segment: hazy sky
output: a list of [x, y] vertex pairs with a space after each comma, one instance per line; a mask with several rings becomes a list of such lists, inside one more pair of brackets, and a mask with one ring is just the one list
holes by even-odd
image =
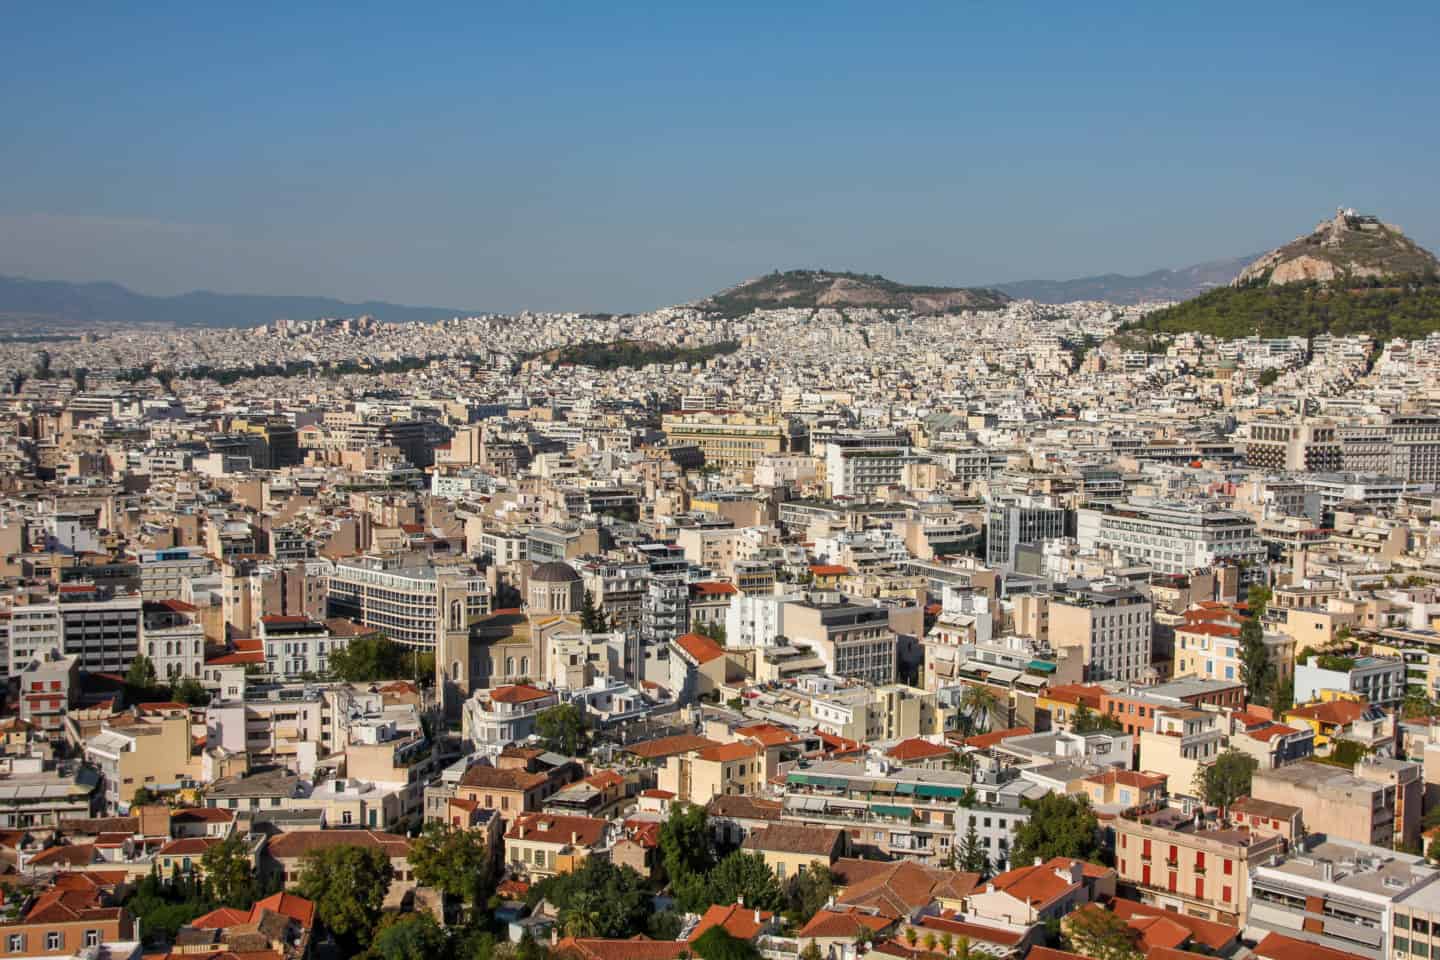
[[877, 272], [908, 282], [965, 284], [1144, 270], [1254, 252], [1290, 240], [1342, 204], [1381, 214], [1433, 249], [1440, 246], [1439, 3], [1243, 3], [823, 3], [624, 4], [580, 3], [349, 4], [294, 12], [292, 4], [8, 3], [0, 43], [0, 274], [121, 282], [152, 294], [192, 290], [319, 294], [482, 309], [640, 309], [691, 299], [772, 268], [821, 267]]

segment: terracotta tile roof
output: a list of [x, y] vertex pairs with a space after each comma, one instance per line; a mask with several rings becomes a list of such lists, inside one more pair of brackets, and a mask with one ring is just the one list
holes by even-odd
[[1152, 789], [1158, 787], [1164, 787], [1168, 779], [1167, 775], [1151, 774], [1136, 771], [1109, 770], [1102, 773], [1086, 777], [1085, 782], [1095, 783], [1104, 785], [1115, 784], [1142, 789]]
[[676, 638], [675, 643], [692, 659], [699, 664], [705, 664], [724, 656], [724, 649], [714, 641], [700, 634], [692, 633], [687, 633]]
[[721, 795], [712, 799], [707, 807], [708, 816], [747, 820], [777, 821], [781, 819], [783, 802], [741, 795]]
[[619, 940], [592, 938], [563, 938], [553, 948], [556, 953], [567, 954], [580, 960], [674, 960], [690, 953], [690, 944], [686, 941], [657, 941], [642, 937]]
[[52, 847], [37, 854], [29, 861], [32, 866], [58, 867], [64, 866], [77, 867], [89, 866], [96, 861], [95, 845], [87, 843]]
[[1274, 724], [1257, 730], [1248, 731], [1245, 735], [1260, 742], [1267, 742], [1279, 736], [1287, 736], [1302, 732], [1294, 728], [1281, 724]]
[[307, 929], [313, 927], [316, 907], [314, 901], [283, 891], [257, 901], [251, 911], [252, 921], [257, 918], [262, 910], [269, 910], [289, 918]]
[[1024, 932], [1012, 931], [957, 919], [949, 912], [945, 915], [923, 917], [920, 925], [927, 929], [933, 929], [942, 933], [948, 932], [957, 937], [963, 936], [973, 942], [981, 942], [1010, 947], [1018, 945], [1024, 938]]
[[718, 745], [717, 742], [701, 736], [689, 734], [674, 735], [628, 745], [624, 752], [646, 759], [660, 759]]
[[762, 745], [750, 742], [738, 742], [710, 746], [697, 751], [697, 756], [701, 759], [711, 762], [729, 762], [763, 755], [765, 749]]
[[1225, 924], [1193, 917], [1135, 901], [1121, 898], [1112, 898], [1107, 905], [1109, 910], [1132, 924], [1137, 919], [1157, 917], [1185, 927], [1196, 942], [1217, 953], [1239, 936], [1240, 931], [1236, 928]]
[[581, 816], [559, 815], [540, 813], [526, 813], [518, 815], [505, 834], [506, 841], [522, 840], [564, 845], [574, 844], [584, 847], [592, 847], [600, 843], [608, 824], [607, 820]]
[[1264, 960], [1359, 960], [1360, 955], [1334, 949], [1275, 933], [1270, 933], [1254, 947], [1254, 954]]
[[811, 574], [817, 577], [828, 576], [841, 576], [850, 574], [851, 570], [847, 566], [835, 564], [813, 564], [808, 567]]
[[671, 800], [677, 796], [674, 792], [668, 790], [657, 788], [649, 788], [640, 792], [639, 796], [643, 798]]
[[211, 847], [224, 842], [218, 837], [191, 837], [172, 840], [162, 846], [157, 852], [157, 856], [201, 856]]
[[121, 907], [101, 907], [95, 901], [96, 891], [81, 891], [57, 889], [53, 888], [39, 895], [25, 916], [26, 923], [62, 923], [79, 920], [94, 921], [119, 918], [122, 912]]
[[847, 909], [822, 908], [807, 922], [797, 936], [803, 938], [854, 938], [865, 930], [876, 934], [897, 923], [897, 918], [869, 914], [852, 907]]
[[709, 596], [721, 596], [737, 594], [738, 590], [733, 584], [721, 581], [703, 581], [690, 584], [691, 593]]
[[533, 686], [516, 684], [518, 685], [505, 686], [494, 688], [490, 693], [490, 700], [505, 703], [524, 703], [556, 696], [550, 691], [540, 689]]
[[177, 809], [171, 815], [171, 823], [225, 823], [233, 821], [235, 817], [235, 811], [219, 808], [200, 807]]
[[1034, 733], [1033, 727], [1027, 726], [1020, 726], [977, 735], [967, 738], [963, 742], [965, 746], [986, 749], [997, 745], [1002, 741], [1009, 738], [1029, 735]]
[[840, 829], [799, 824], [777, 824], [753, 830], [742, 844], [742, 849], [754, 851], [765, 851], [807, 855], [828, 858], [840, 844], [843, 833]]
[[1362, 717], [1368, 708], [1366, 704], [1360, 701], [1333, 701], [1294, 708], [1286, 713], [1287, 717], [1298, 717], [1315, 720], [1320, 723], [1343, 726], [1354, 722]]
[[760, 934], [774, 918], [773, 913], [748, 908], [737, 903], [725, 905], [711, 905], [701, 917], [688, 939], [692, 942], [711, 928], [720, 926], [733, 937], [746, 940], [751, 940]]
[[887, 756], [900, 761], [929, 759], [948, 756], [954, 752], [952, 747], [933, 743], [918, 737], [901, 741], [887, 751]]
[[[1039, 909], [1057, 900], [1080, 884], [1071, 880], [1069, 872], [1073, 864], [1080, 863], [1084, 867], [1098, 868], [1067, 858], [1053, 858], [1045, 863], [1012, 869], [996, 876], [989, 882], [995, 890], [1002, 891]], [[1095, 876], [1086, 869], [1081, 875]]]
[[191, 921], [189, 926], [199, 929], [221, 929], [242, 924], [248, 923], [250, 918], [250, 911], [227, 907], [222, 907], [200, 916]]
[[888, 916], [907, 917], [936, 898], [959, 900], [973, 892], [981, 879], [978, 874], [927, 867], [911, 861], [887, 862], [850, 859], [839, 859], [831, 869], [840, 879], [843, 890], [837, 899], [840, 904], [876, 907]]
[[528, 790], [543, 785], [548, 779], [543, 773], [530, 773], [520, 768], [499, 768], [477, 763], [467, 768], [460, 780], [460, 787], [499, 790]]
[[341, 846], [350, 845], [381, 849], [392, 859], [408, 858], [410, 843], [406, 837], [380, 831], [361, 829], [325, 829], [293, 831], [278, 834], [268, 842], [267, 852], [276, 859], [297, 859], [310, 852]]

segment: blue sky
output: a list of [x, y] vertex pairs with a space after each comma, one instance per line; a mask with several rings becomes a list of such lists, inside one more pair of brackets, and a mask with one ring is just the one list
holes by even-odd
[[121, 282], [145, 292], [217, 291], [316, 294], [484, 309], [641, 309], [693, 298], [773, 268], [822, 267], [882, 273], [905, 282], [969, 284], [1147, 270], [1258, 251], [1291, 239], [1343, 204], [1378, 213], [1433, 249], [1440, 246], [1440, 126], [1436, 122], [1440, 4], [1393, 2], [1373, 12], [1350, 3], [952, 3], [490, 4], [334, 4], [10, 4], [0, 35], [0, 274]]

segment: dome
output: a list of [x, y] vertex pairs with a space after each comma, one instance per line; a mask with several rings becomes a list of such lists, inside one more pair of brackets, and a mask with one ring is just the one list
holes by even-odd
[[563, 562], [551, 561], [535, 567], [530, 576], [530, 583], [572, 583], [582, 579], [580, 574], [571, 566]]

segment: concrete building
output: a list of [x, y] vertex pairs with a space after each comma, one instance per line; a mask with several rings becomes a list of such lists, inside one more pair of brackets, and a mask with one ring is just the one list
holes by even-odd
[[889, 613], [885, 608], [862, 605], [848, 601], [839, 595], [818, 594], [801, 601], [786, 604], [784, 619], [788, 639], [808, 645], [825, 663], [826, 671], [836, 676], [857, 679], [878, 685], [891, 683], [896, 679], [897, 659], [897, 637], [889, 625]]
[[[1252, 797], [1294, 806], [1303, 809], [1306, 830], [1335, 839], [1371, 845], [1390, 845], [1395, 841], [1397, 810], [1402, 785], [1363, 777], [1344, 769], [1307, 760], [1271, 770], [1256, 770], [1252, 779]], [[1418, 841], [1418, 820], [1412, 833]], [[1414, 789], [1419, 790], [1418, 766]]]
[[1149, 599], [1131, 589], [1077, 592], [1052, 600], [1049, 605], [1048, 628], [1051, 647], [1077, 649], [1086, 668], [1086, 679], [1092, 681], [1112, 679], [1133, 681], [1145, 678], [1150, 668], [1152, 635], [1152, 605]]
[[1312, 655], [1295, 665], [1295, 703], [1307, 703], [1337, 694], [1357, 696], [1374, 705], [1394, 708], [1404, 699], [1407, 686], [1407, 669], [1403, 657], [1362, 656], [1353, 658]]
[[1185, 574], [1224, 562], [1245, 565], [1261, 565], [1268, 559], [1253, 519], [1244, 513], [1223, 509], [1211, 501], [1170, 501], [1151, 498], [1132, 498], [1127, 504], [1102, 511], [1081, 510], [1078, 522], [1078, 538], [1082, 547], [1107, 549], [1126, 561], [1149, 565], [1158, 573]]

